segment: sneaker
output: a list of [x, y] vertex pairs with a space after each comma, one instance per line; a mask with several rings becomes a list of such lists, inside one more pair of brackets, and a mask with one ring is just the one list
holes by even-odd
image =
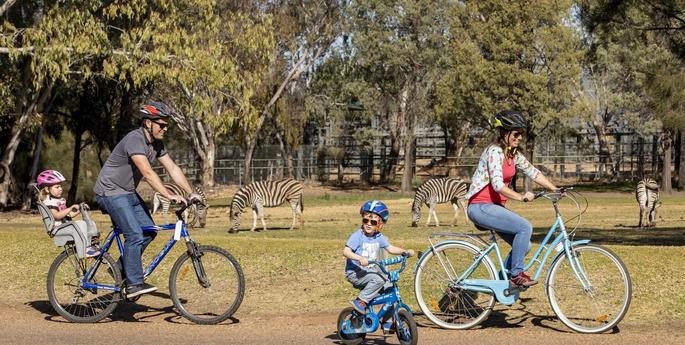
[[395, 333], [396, 329], [394, 321], [391, 318], [390, 320], [386, 320], [386, 321], [382, 323], [382, 329], [384, 334], [390, 334]]
[[97, 247], [93, 245], [86, 248], [85, 255], [86, 258], [96, 257], [100, 255], [101, 253], [100, 249]]
[[127, 287], [126, 290], [126, 296], [127, 298], [131, 298], [144, 294], [152, 292], [157, 290], [157, 287], [154, 286], [150, 284], [144, 283], [142, 284], [132, 285]]
[[365, 302], [358, 298], [357, 298], [350, 302], [355, 310], [356, 311], [361, 314], [365, 314], [367, 306]]
[[515, 285], [519, 286], [528, 287], [534, 285], [538, 283], [536, 280], [532, 280], [532, 278], [525, 272], [521, 272], [515, 276], [511, 277], [510, 282]]

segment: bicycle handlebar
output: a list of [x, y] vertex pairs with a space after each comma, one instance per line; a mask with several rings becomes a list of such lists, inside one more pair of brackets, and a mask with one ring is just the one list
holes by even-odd
[[[202, 204], [205, 205], [199, 200], [186, 200], [186, 202], [179, 210], [175, 211], [178, 220], [183, 220], [182, 216], [184, 211], [189, 207], [194, 204], [198, 205]], [[169, 201], [173, 204], [177, 203], [173, 200]]]
[[406, 265], [406, 259], [409, 257], [405, 253], [401, 254], [403, 255], [376, 261], [369, 261], [369, 264], [377, 264], [381, 271], [387, 275], [391, 274], [387, 271], [385, 266], [393, 265], [396, 264], [401, 263], [401, 267], [395, 272], [399, 272], [398, 273], [403, 271]]
[[[561, 196], [568, 191], [573, 190], [573, 187], [561, 187], [556, 190], [556, 191], [552, 192], [540, 191], [535, 193], [534, 196], [533, 200], [534, 200], [547, 195], [552, 194], [556, 195]], [[526, 198], [522, 200], [525, 202], [533, 201]]]

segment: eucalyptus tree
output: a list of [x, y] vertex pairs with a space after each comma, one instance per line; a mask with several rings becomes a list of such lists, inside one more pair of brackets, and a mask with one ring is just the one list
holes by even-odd
[[[685, 63], [685, 24], [685, 1], [662, 0], [650, 1], [621, 0], [623, 1], [582, 1], [582, 15], [589, 30], [605, 39], [611, 39], [619, 36], [623, 44], [629, 49], [641, 49], [646, 52], [641, 56], [649, 58], [649, 62], [638, 64], [645, 75], [642, 90], [646, 94], [645, 103], [649, 117], [660, 121], [663, 129], [662, 144], [664, 154], [661, 182], [664, 192], [671, 192], [671, 179], [670, 166], [673, 134], [685, 128], [685, 119], [682, 115], [682, 95], [679, 90], [684, 86], [682, 80], [682, 70]], [[622, 61], [624, 66], [632, 66], [636, 64], [634, 59], [627, 59]], [[681, 162], [677, 162], [678, 166], [684, 166], [682, 151], [679, 155]]]
[[244, 183], [250, 183], [252, 161], [262, 130], [267, 123], [276, 123], [281, 129], [283, 124], [275, 115], [274, 110], [277, 103], [284, 93], [295, 90], [291, 83], [304, 81], [299, 78], [312, 72], [315, 64], [321, 60], [341, 31], [339, 27], [341, 11], [346, 2], [338, 0], [306, 0], [302, 1], [281, 0], [277, 1], [260, 1], [248, 2], [249, 6], [262, 9], [273, 18], [274, 32], [276, 42], [275, 49], [271, 50], [272, 57], [269, 72], [262, 82], [252, 95], [251, 104], [258, 112], [253, 121], [242, 121], [234, 127], [244, 151]]
[[530, 119], [526, 139], [526, 153], [532, 160], [536, 137], [557, 124], [563, 119], [573, 115], [574, 100], [570, 91], [580, 76], [580, 59], [579, 38], [569, 22], [572, 15], [572, 2], [546, 0], [527, 2], [507, 2], [487, 0], [462, 2], [453, 13], [450, 28], [451, 43], [449, 53], [451, 67], [444, 76], [443, 82], [454, 90], [456, 100], [447, 102], [457, 110], [447, 113], [455, 115], [455, 119], [481, 117], [476, 123], [485, 124], [497, 111], [510, 108], [522, 111]]
[[[363, 105], [377, 110], [383, 118], [390, 136], [392, 150], [390, 156], [399, 155], [399, 147], [404, 147], [404, 166], [402, 184], [402, 191], [411, 191], [414, 172], [415, 130], [420, 120], [431, 117], [431, 96], [437, 76], [442, 73], [437, 68], [436, 62], [443, 53], [447, 43], [447, 35], [449, 31], [447, 16], [455, 5], [455, 1], [401, 0], [362, 0], [352, 2], [349, 11], [350, 29], [356, 73], [364, 81], [360, 86], [370, 91], [366, 94], [375, 97]], [[402, 145], [398, 145], [401, 138]]]

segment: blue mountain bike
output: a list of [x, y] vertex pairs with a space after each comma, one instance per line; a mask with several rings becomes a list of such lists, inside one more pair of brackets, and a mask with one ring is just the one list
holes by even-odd
[[[556, 220], [524, 269], [529, 271], [535, 263], [539, 264], [533, 278], [538, 281], [545, 266], [547, 272], [544, 286], [553, 311], [566, 326], [580, 333], [598, 333], [611, 329], [619, 323], [627, 312], [631, 301], [632, 285], [628, 270], [618, 256], [605, 247], [589, 243], [591, 240], [574, 240], [574, 234], [583, 213], [577, 200], [579, 194], [566, 187], [558, 192], [549, 193], [541, 192], [535, 194], [535, 198], [544, 197], [551, 201], [556, 213]], [[415, 292], [419, 306], [429, 320], [441, 327], [451, 329], [466, 329], [478, 325], [489, 315], [496, 301], [506, 305], [512, 305], [526, 288], [510, 285], [495, 234], [491, 230], [491, 242], [486, 241], [478, 235], [441, 233], [432, 235], [429, 239], [431, 246], [421, 255], [416, 267]], [[579, 211], [575, 227], [568, 232], [559, 210], [558, 201], [565, 197], [573, 201]], [[462, 239], [447, 239], [434, 244], [433, 237], [453, 237]], [[500, 269], [496, 270], [490, 255], [493, 251]], [[545, 265], [551, 257], [550, 265]]]
[[[407, 259], [404, 255], [379, 261], [369, 261], [369, 265], [376, 264], [393, 284], [389, 291], [375, 298], [368, 303], [368, 310], [366, 314], [360, 314], [351, 307], [343, 309], [339, 315], [337, 323], [337, 329], [339, 337], [344, 344], [353, 345], [360, 344], [365, 338], [367, 333], [373, 333], [378, 329], [381, 319], [392, 317], [394, 328], [398, 339], [402, 345], [415, 345], [418, 341], [418, 333], [411, 309], [402, 302], [397, 284], [400, 274], [404, 270]], [[386, 266], [401, 263], [401, 267], [394, 271], [388, 271]], [[381, 306], [377, 313], [373, 306]], [[385, 315], [391, 313], [393, 315]]]
[[[179, 313], [193, 322], [201, 324], [215, 324], [223, 321], [232, 316], [242, 302], [245, 286], [243, 272], [237, 260], [225, 250], [216, 246], [200, 245], [191, 239], [181, 216], [187, 205], [175, 212], [178, 218], [177, 223], [141, 228], [145, 232], [173, 230], [173, 234], [166, 245], [156, 256], [144, 271], [144, 277], [148, 278], [178, 240], [185, 241], [187, 249], [176, 261], [171, 270], [169, 278], [170, 297]], [[116, 228], [107, 236], [99, 256], [92, 258], [79, 258], [73, 245], [67, 244], [64, 251], [53, 261], [48, 274], [47, 287], [50, 303], [59, 314], [71, 322], [97, 322], [111, 314], [120, 302], [125, 301], [125, 280], [118, 264], [107, 252], [116, 241], [120, 253], [124, 253], [120, 228]]]

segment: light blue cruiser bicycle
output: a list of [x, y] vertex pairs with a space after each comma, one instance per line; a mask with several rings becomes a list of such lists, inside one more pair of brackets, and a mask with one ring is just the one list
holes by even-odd
[[[582, 211], [578, 199], [581, 195], [568, 188], [563, 188], [557, 192], [535, 194], [535, 198], [543, 197], [551, 201], [556, 213], [556, 220], [539, 247], [525, 266], [525, 270], [531, 269], [535, 263], [539, 264], [532, 279], [538, 280], [545, 266], [547, 274], [544, 286], [552, 309], [562, 322], [572, 330], [582, 333], [599, 333], [614, 328], [625, 315], [631, 302], [632, 286], [628, 271], [623, 262], [610, 250], [586, 240], [574, 240], [574, 233], [587, 206]], [[420, 257], [415, 270], [415, 295], [420, 308], [427, 318], [440, 327], [451, 329], [467, 329], [477, 325], [488, 317], [496, 301], [506, 305], [512, 305], [526, 288], [509, 285], [509, 277], [497, 272], [505, 272], [501, 253], [492, 229], [490, 243], [477, 235], [458, 233], [436, 233], [429, 237], [430, 246]], [[557, 205], [561, 198], [567, 198], [573, 202], [579, 211], [575, 228], [568, 232]], [[500, 270], [496, 269], [490, 254], [494, 251]], [[443, 238], [439, 243], [433, 243], [435, 238]], [[550, 265], [545, 265], [551, 257]]]

